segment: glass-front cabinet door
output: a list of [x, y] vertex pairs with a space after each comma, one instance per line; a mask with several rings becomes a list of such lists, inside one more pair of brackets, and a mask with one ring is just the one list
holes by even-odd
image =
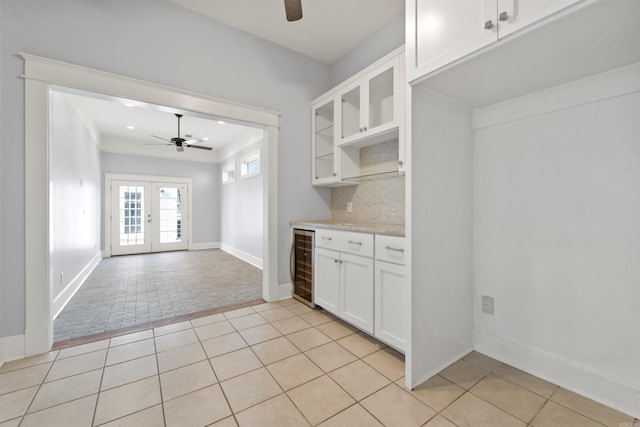
[[398, 57], [394, 57], [369, 72], [365, 78], [361, 79], [340, 93], [340, 122], [341, 128], [339, 145], [346, 144], [379, 136], [398, 129], [402, 120], [403, 102], [404, 102], [400, 61]]
[[320, 102], [312, 107], [312, 147], [313, 151], [312, 174], [314, 185], [319, 185], [331, 183], [337, 181], [337, 160], [335, 154], [335, 137], [336, 133], [335, 118], [335, 98]]

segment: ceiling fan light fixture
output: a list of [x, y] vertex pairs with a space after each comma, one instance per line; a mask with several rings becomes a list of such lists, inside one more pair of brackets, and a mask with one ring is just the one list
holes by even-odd
[[291, 22], [299, 20], [303, 18], [301, 0], [284, 0], [286, 16], [287, 21]]

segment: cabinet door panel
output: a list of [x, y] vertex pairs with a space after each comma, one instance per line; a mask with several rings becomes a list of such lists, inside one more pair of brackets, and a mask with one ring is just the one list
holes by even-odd
[[401, 351], [405, 350], [408, 331], [408, 284], [406, 274], [406, 267], [385, 262], [376, 261], [375, 268], [375, 336], [381, 340]]
[[582, 0], [498, 0], [498, 7], [497, 12], [499, 16], [504, 13], [503, 17], [507, 21], [500, 21], [498, 31], [499, 38], [504, 37], [520, 29]]
[[337, 178], [336, 174], [337, 168], [335, 152], [335, 136], [336, 132], [335, 119], [335, 99], [330, 99], [318, 105], [312, 106], [312, 149], [313, 153], [312, 166], [312, 181], [314, 185], [318, 185], [336, 182]]
[[373, 333], [373, 263], [372, 259], [342, 253], [341, 256], [341, 273], [342, 295], [340, 310], [341, 317], [361, 329], [369, 333]]
[[[415, 55], [415, 67], [421, 69], [421, 75], [434, 70], [468, 54], [492, 42], [497, 40], [496, 0], [416, 0], [415, 21], [408, 24], [415, 25], [416, 48]], [[487, 21], [492, 21], [488, 28], [484, 28]]]
[[339, 259], [340, 253], [316, 247], [315, 251], [314, 280], [314, 299], [315, 303], [330, 312], [337, 315], [339, 314], [340, 288], [340, 268]]
[[340, 136], [341, 140], [347, 139], [354, 136], [362, 133], [362, 101], [361, 86], [357, 85], [342, 94], [340, 104], [341, 132]]

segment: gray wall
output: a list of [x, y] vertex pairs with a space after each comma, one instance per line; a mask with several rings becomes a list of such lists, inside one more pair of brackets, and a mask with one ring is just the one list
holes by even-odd
[[341, 59], [332, 65], [330, 81], [331, 87], [334, 87], [357, 73], [392, 51], [405, 44], [405, 19], [404, 12], [395, 18], [386, 26], [355, 48]]
[[279, 278], [281, 283], [288, 283], [289, 220], [330, 216], [330, 192], [326, 189], [315, 189], [310, 184], [310, 125], [309, 102], [329, 88], [329, 66], [186, 10], [164, 0], [133, 1], [125, 0], [96, 1], [74, 0], [2, 0], [0, 30], [3, 106], [0, 180], [2, 199], [12, 201], [2, 205], [1, 217], [2, 252], [0, 285], [2, 289], [2, 337], [23, 334], [25, 324], [24, 223], [24, 83], [17, 76], [23, 73], [23, 61], [14, 55], [21, 51], [264, 108], [280, 111], [278, 174], [279, 200]]
[[51, 211], [52, 215], [50, 248], [52, 277], [53, 298], [57, 297], [64, 289], [100, 251], [100, 224], [101, 190], [100, 155], [97, 139], [61, 93], [53, 92], [50, 107], [50, 144]]
[[244, 179], [240, 177], [240, 162], [242, 157], [262, 148], [262, 140], [245, 149], [221, 163], [221, 167], [232, 161], [236, 162], [236, 182], [221, 185], [221, 197], [220, 201], [221, 217], [221, 242], [263, 260], [263, 174]]
[[220, 241], [220, 235], [219, 231], [220, 225], [219, 192], [220, 178], [219, 165], [215, 164], [121, 154], [103, 152], [102, 157], [102, 172], [107, 173], [117, 173], [141, 175], [180, 177], [192, 178], [192, 206], [193, 210], [191, 214], [193, 239], [193, 243], [207, 243]]

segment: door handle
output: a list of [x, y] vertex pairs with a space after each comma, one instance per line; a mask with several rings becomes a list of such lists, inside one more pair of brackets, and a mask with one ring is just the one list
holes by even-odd
[[499, 16], [499, 20], [503, 22], [508, 20], [509, 18], [508, 12], [504, 11], [502, 12], [501, 12]]

